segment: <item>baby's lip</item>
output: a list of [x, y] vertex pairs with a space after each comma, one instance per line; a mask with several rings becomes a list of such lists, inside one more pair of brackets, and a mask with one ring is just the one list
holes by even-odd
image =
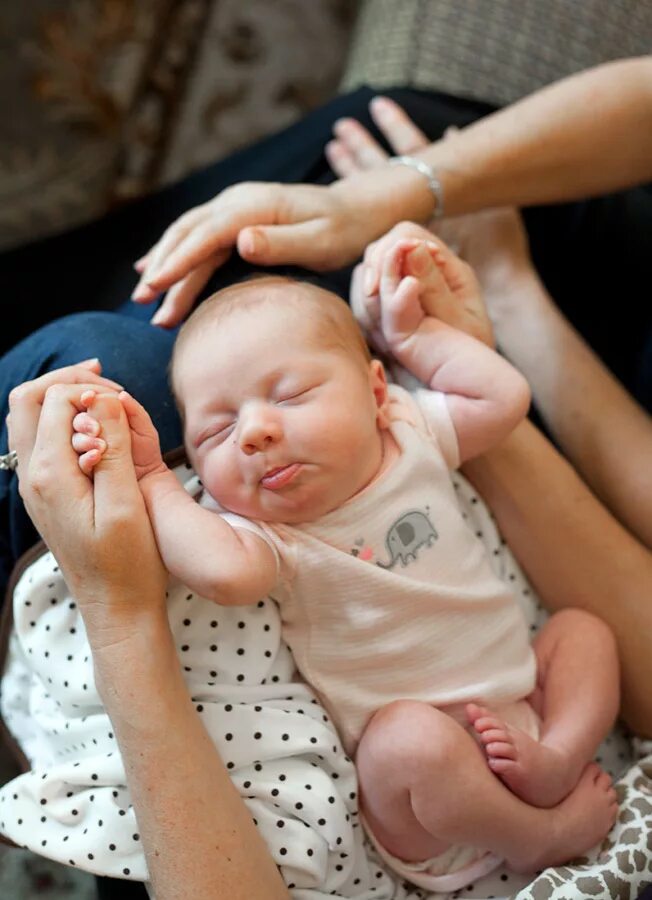
[[287, 485], [295, 476], [301, 468], [301, 464], [296, 462], [287, 465], [273, 468], [268, 471], [261, 479], [262, 486], [268, 489], [274, 490], [278, 490]]

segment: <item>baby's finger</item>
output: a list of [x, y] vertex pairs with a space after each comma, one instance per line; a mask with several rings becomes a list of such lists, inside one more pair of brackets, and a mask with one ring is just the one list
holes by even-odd
[[91, 477], [94, 469], [100, 461], [102, 457], [102, 453], [95, 449], [85, 453], [78, 457], [79, 466], [83, 473], [89, 477]]
[[128, 423], [131, 430], [139, 435], [146, 435], [155, 432], [155, 427], [149, 414], [143, 406], [131, 395], [124, 390], [119, 396], [124, 410], [126, 414]]
[[370, 103], [370, 111], [373, 120], [383, 134], [396, 154], [408, 154], [424, 148], [429, 144], [429, 140], [423, 132], [416, 126], [399, 105], [389, 98], [382, 96], [377, 96]]
[[93, 437], [99, 436], [100, 431], [100, 426], [96, 419], [95, 419], [86, 412], [82, 412], [75, 416], [72, 423], [74, 431], [80, 433]]
[[407, 253], [415, 249], [421, 242], [416, 240], [404, 239], [396, 242], [385, 253], [380, 263], [380, 288], [381, 304], [385, 302], [385, 298], [394, 294], [404, 274], [404, 261]]
[[382, 303], [381, 312], [383, 333], [391, 345], [392, 340], [400, 340], [416, 331], [424, 317], [423, 311], [419, 301], [419, 281], [411, 276], [402, 279], [396, 290]]
[[72, 437], [72, 442], [73, 448], [76, 452], [81, 454], [86, 453], [92, 450], [98, 450], [102, 454], [106, 449], [106, 443], [103, 439], [80, 433], [74, 433]]

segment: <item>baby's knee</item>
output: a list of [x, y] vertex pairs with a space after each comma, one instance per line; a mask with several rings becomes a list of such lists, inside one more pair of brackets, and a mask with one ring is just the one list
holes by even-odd
[[600, 618], [594, 614], [585, 610], [576, 608], [568, 608], [555, 613], [550, 622], [554, 624], [560, 635], [572, 636], [580, 640], [585, 647], [592, 646], [602, 654], [617, 656], [617, 648], [615, 636], [610, 626]]
[[372, 767], [377, 776], [388, 777], [402, 773], [409, 779], [425, 767], [431, 772], [441, 769], [449, 771], [459, 758], [461, 744], [470, 740], [464, 729], [448, 715], [424, 702], [409, 700], [401, 700], [389, 704], [377, 711], [367, 725], [359, 744], [356, 759], [359, 770]]

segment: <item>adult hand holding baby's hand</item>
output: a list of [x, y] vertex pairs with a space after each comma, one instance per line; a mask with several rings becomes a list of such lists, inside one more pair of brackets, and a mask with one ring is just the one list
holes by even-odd
[[[121, 391], [118, 395], [126, 414], [131, 436], [131, 454], [136, 475], [138, 481], [148, 475], [168, 470], [162, 459], [158, 434], [149, 415], [139, 402], [126, 391]], [[73, 447], [79, 455], [79, 467], [89, 478], [107, 448], [107, 444], [101, 435], [101, 426], [93, 411], [97, 396], [96, 392], [89, 390], [80, 395], [80, 403], [85, 411], [76, 415], [73, 421], [74, 434], [72, 440]]]
[[[362, 264], [356, 268], [351, 286], [351, 306], [361, 326], [379, 351], [386, 352], [388, 348], [381, 327], [381, 293], [394, 289], [397, 272], [405, 278], [415, 278], [419, 283], [419, 301], [425, 314], [467, 333], [491, 347], [495, 345], [492, 327], [482, 296], [481, 288], [472, 268], [453, 253], [442, 240], [427, 229], [412, 222], [401, 222], [380, 239], [367, 247]], [[403, 248], [400, 259], [392, 257], [400, 243]]]
[[[130, 435], [126, 415], [118, 396], [121, 386], [100, 377], [95, 369], [76, 366], [50, 373], [16, 388], [10, 398], [10, 445], [17, 453], [20, 492], [30, 517], [58, 562], [71, 591], [79, 603], [94, 650], [103, 649], [130, 635], [137, 624], [153, 612], [163, 621], [165, 614], [165, 573], [131, 460]], [[81, 472], [72, 443], [72, 420], [82, 409], [79, 395], [86, 390], [112, 392], [98, 394], [94, 409], [108, 447], [95, 468], [93, 482]]]

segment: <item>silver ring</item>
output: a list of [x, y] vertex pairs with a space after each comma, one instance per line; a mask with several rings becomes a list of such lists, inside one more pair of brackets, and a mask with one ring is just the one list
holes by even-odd
[[0, 470], [6, 470], [13, 471], [17, 469], [18, 465], [18, 460], [16, 451], [11, 450], [8, 454], [0, 455]]

